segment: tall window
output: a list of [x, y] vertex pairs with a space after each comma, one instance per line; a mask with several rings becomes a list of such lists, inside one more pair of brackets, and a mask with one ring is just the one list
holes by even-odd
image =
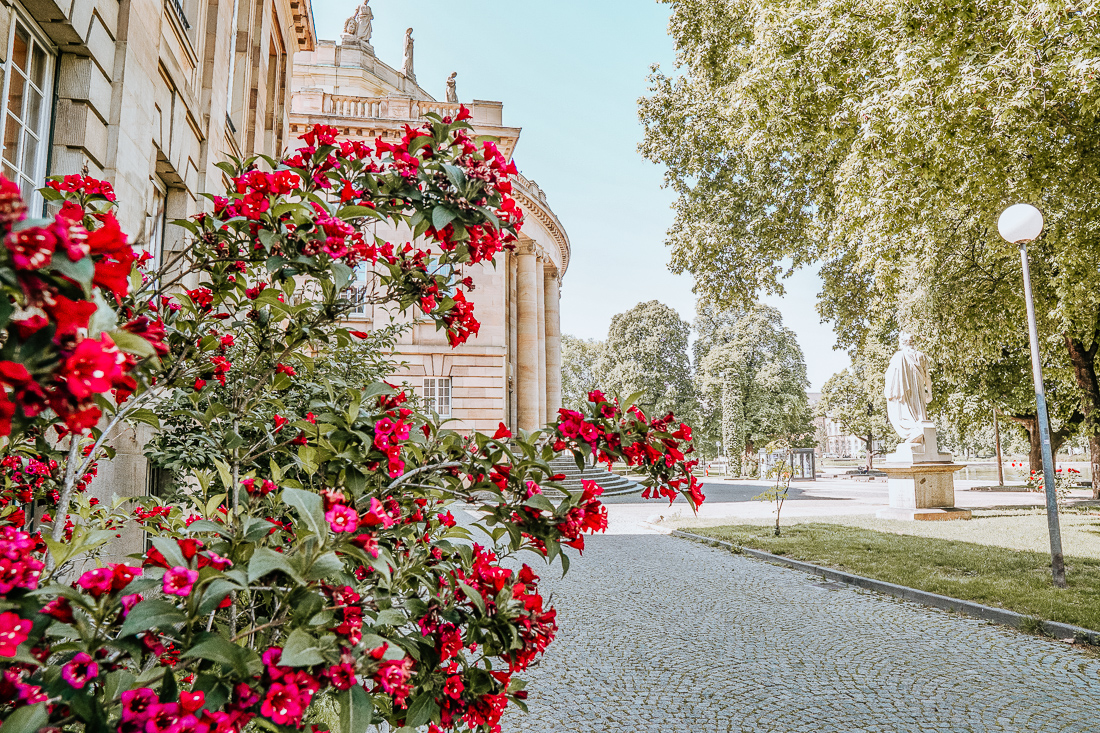
[[424, 379], [424, 395], [427, 409], [435, 412], [441, 417], [451, 417], [451, 379], [442, 377], [429, 377]]
[[167, 188], [163, 180], [158, 176], [154, 176], [151, 181], [152, 186], [151, 201], [146, 220], [146, 231], [149, 237], [145, 248], [153, 257], [153, 269], [158, 269], [163, 261], [163, 257], [166, 223]]
[[7, 60], [3, 67], [4, 84], [3, 103], [4, 123], [2, 161], [3, 175], [18, 183], [33, 212], [41, 208], [42, 200], [36, 189], [44, 183], [47, 156], [53, 56], [40, 38], [13, 8], [8, 37], [0, 41], [7, 44]]

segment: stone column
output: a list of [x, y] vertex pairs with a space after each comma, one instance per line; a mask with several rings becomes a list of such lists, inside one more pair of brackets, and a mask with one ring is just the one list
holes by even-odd
[[560, 319], [560, 287], [557, 270], [547, 266], [545, 273], [545, 316], [546, 386], [546, 408], [548, 420], [553, 421], [562, 405], [561, 369], [562, 365]]
[[516, 248], [517, 268], [517, 365], [516, 386], [518, 410], [518, 429], [532, 431], [539, 428], [541, 394], [539, 390], [539, 332], [538, 303], [539, 279], [537, 275], [537, 264], [533, 244], [521, 242]]
[[545, 269], [543, 262], [539, 260], [536, 265], [537, 303], [538, 363], [538, 386], [539, 428], [547, 423], [546, 395], [547, 376], [546, 367], [546, 334], [545, 301], [545, 279], [544, 275]]

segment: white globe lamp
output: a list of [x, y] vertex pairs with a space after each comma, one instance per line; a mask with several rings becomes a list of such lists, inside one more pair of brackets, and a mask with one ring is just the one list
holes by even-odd
[[1029, 204], [1016, 204], [1007, 208], [1000, 216], [998, 222], [998, 231], [1004, 239], [1011, 243], [1017, 243], [1035, 240], [1043, 232], [1044, 220], [1042, 213], [1035, 207]]

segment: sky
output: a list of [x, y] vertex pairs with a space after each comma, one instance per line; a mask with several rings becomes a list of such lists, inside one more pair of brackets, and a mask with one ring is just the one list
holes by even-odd
[[[414, 27], [416, 81], [438, 99], [444, 99], [446, 76], [456, 70], [458, 98], [503, 101], [505, 124], [523, 128], [514, 158], [520, 170], [542, 187], [571, 240], [571, 261], [562, 283], [561, 331], [583, 338], [605, 338], [612, 316], [654, 298], [676, 309], [687, 322], [693, 320], [695, 299], [691, 275], [675, 275], [668, 270], [669, 252], [663, 241], [672, 220], [673, 194], [661, 186], [663, 170], [636, 152], [644, 130], [637, 118], [637, 99], [646, 94], [649, 67], [656, 62], [668, 73], [674, 69], [674, 46], [666, 31], [670, 7], [651, 0], [556, 0], [552, 2], [516, 2], [512, 0], [372, 0], [374, 49], [378, 57], [395, 68], [401, 69], [405, 28]], [[765, 300], [782, 311], [785, 324], [796, 332], [805, 356], [812, 390], [849, 363], [846, 354], [833, 350], [835, 341], [830, 325], [820, 323], [814, 304], [821, 285], [815, 272], [805, 270], [790, 279], [787, 296]], [[359, 6], [358, 0], [313, 0], [318, 38], [338, 41], [346, 18]]]

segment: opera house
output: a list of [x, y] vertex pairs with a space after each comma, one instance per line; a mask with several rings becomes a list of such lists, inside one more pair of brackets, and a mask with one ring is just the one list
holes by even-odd
[[[561, 343], [559, 317], [560, 284], [569, 264], [569, 238], [539, 186], [521, 175], [516, 177], [513, 195], [526, 214], [521, 238], [513, 252], [498, 256], [496, 264], [477, 264], [467, 272], [476, 284], [470, 297], [482, 327], [478, 335], [454, 350], [448, 344], [444, 333], [428, 322], [413, 321], [399, 338], [396, 357], [406, 365], [393, 379], [409, 384], [455, 430], [493, 432], [501, 421], [513, 429], [535, 430], [553, 417], [561, 405]], [[438, 101], [416, 82], [412, 31], [407, 32], [404, 63], [400, 71], [377, 58], [370, 43], [372, 14], [366, 3], [348, 21], [341, 42], [318, 40], [314, 50], [298, 52], [294, 60], [290, 122], [292, 136], [317, 123], [336, 127], [342, 137], [372, 141], [401, 139], [406, 124], [417, 126], [429, 112], [454, 116], [460, 108], [453, 78], [448, 81], [448, 101]], [[502, 153], [510, 159], [522, 130], [504, 124], [502, 102], [467, 100], [476, 134], [495, 138]], [[360, 329], [384, 327], [394, 320], [391, 314], [365, 303], [353, 317]], [[377, 224], [375, 234], [395, 243], [410, 241], [410, 233]]]

